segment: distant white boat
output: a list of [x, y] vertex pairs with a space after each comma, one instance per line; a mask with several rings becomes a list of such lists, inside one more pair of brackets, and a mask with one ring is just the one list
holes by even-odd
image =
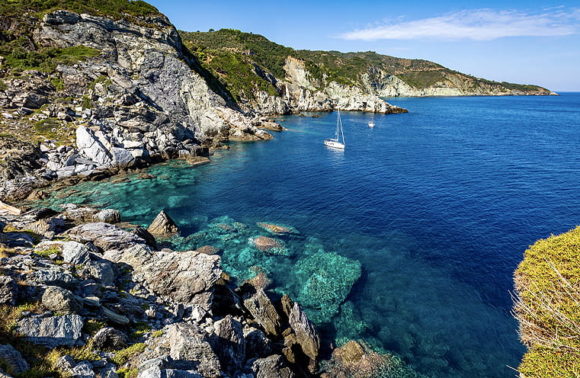
[[341, 118], [340, 114], [340, 110], [338, 110], [337, 123], [335, 138], [331, 138], [323, 140], [326, 146], [331, 148], [344, 150], [345, 148], [345, 141], [343, 131]]
[[373, 128], [375, 127], [375, 123], [374, 120], [372, 120], [368, 122], [368, 126], [369, 128]]

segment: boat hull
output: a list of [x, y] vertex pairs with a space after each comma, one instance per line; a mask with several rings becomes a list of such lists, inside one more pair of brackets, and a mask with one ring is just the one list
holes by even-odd
[[343, 150], [345, 149], [345, 145], [344, 144], [334, 140], [324, 140], [324, 144], [328, 147], [330, 148]]

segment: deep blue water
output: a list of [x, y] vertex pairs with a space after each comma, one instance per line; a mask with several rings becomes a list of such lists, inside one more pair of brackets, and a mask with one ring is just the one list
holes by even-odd
[[[361, 263], [363, 273], [337, 314], [324, 326], [326, 337], [341, 342], [349, 338], [363, 338], [371, 344], [394, 353], [419, 372], [434, 377], [509, 377], [515, 374], [508, 366], [516, 367], [524, 350], [517, 339], [517, 325], [510, 315], [512, 276], [525, 248], [539, 238], [569, 230], [580, 222], [580, 94], [567, 94], [557, 97], [398, 98], [389, 101], [409, 109], [409, 114], [376, 116], [376, 129], [366, 127], [371, 114], [343, 113], [347, 149], [342, 153], [325, 148], [321, 140], [333, 134], [336, 114], [320, 114], [320, 118], [289, 116], [282, 119], [287, 130], [268, 143], [231, 144], [231, 150], [216, 153], [211, 164], [193, 169], [176, 163], [152, 168], [154, 180], [135, 180], [125, 183], [82, 184], [74, 196], [123, 210], [126, 220], [146, 224], [164, 207], [183, 227], [186, 245], [192, 248], [221, 237], [225, 267], [238, 276], [250, 274], [249, 266], [258, 265], [272, 277], [278, 290], [303, 299], [309, 264], [320, 264], [319, 260], [303, 260], [312, 254], [333, 252]], [[254, 225], [261, 221], [276, 222], [297, 227], [302, 236], [285, 240], [291, 257], [258, 255], [247, 245], [248, 236], [262, 234]], [[214, 226], [219, 223], [240, 226], [235, 220], [249, 226], [226, 236]], [[327, 270], [339, 282], [349, 281], [339, 275], [347, 269]], [[333, 258], [328, 264], [350, 264]]]

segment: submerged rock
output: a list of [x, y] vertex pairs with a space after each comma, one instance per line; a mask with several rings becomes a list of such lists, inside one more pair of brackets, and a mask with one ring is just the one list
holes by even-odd
[[257, 236], [249, 239], [250, 244], [254, 246], [259, 250], [266, 253], [273, 255], [281, 255], [285, 256], [289, 255], [289, 251], [286, 247], [283, 241], [269, 237], [263, 236]]
[[319, 252], [298, 261], [295, 268], [296, 281], [302, 284], [298, 290], [297, 301], [306, 308], [311, 319], [316, 323], [329, 322], [338, 311], [341, 304], [347, 297], [353, 285], [359, 278], [361, 274], [361, 264], [357, 261], [342, 256], [335, 253], [325, 253]]
[[283, 236], [290, 235], [296, 235], [300, 233], [293, 227], [289, 226], [270, 223], [263, 222], [259, 222], [258, 221], [257, 226], [275, 235]]
[[388, 377], [411, 377], [415, 376], [402, 362], [399, 358], [389, 354], [382, 354], [374, 351], [367, 345], [358, 341], [350, 341], [333, 351], [329, 367], [323, 375], [324, 378], [343, 377], [356, 377], [365, 378]]
[[170, 236], [179, 233], [179, 228], [170, 216], [163, 210], [156, 216], [156, 217], [147, 229], [150, 234], [157, 236]]

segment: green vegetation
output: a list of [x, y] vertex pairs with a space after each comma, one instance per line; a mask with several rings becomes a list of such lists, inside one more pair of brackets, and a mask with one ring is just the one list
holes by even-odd
[[46, 72], [53, 72], [58, 64], [65, 64], [70, 65], [99, 55], [101, 51], [81, 45], [64, 48], [46, 48], [38, 50], [31, 50], [17, 44], [22, 40], [17, 40], [12, 43], [8, 43], [0, 47], [0, 54], [5, 55], [5, 63], [7, 67], [14, 71], [35, 70]]
[[376, 67], [386, 74], [395, 75], [412, 87], [419, 89], [426, 88], [451, 76], [456, 76], [462, 80], [472, 82], [474, 88], [484, 85], [527, 91], [542, 89], [536, 86], [494, 82], [477, 78], [454, 71], [432, 62], [418, 59], [405, 59], [382, 55], [372, 52], [343, 53], [336, 51], [318, 51], [296, 50], [271, 42], [263, 36], [232, 29], [222, 29], [218, 31], [202, 32], [180, 32], [184, 42], [204, 68], [216, 76], [224, 87], [238, 100], [243, 99], [252, 100], [252, 90], [258, 89], [266, 91], [273, 96], [277, 94], [273, 84], [260, 71], [273, 75], [278, 79], [284, 79], [286, 75], [284, 68], [289, 55], [303, 61], [312, 83], [319, 88], [332, 81], [345, 85], [362, 86], [361, 75], [368, 74], [371, 81], [382, 79], [376, 76]]
[[527, 250], [524, 257], [515, 274], [515, 283], [518, 294], [514, 309], [520, 324], [520, 335], [522, 342], [529, 348], [518, 370], [526, 377], [576, 377], [580, 375], [580, 227], [566, 233], [538, 241]]
[[67, 10], [79, 13], [86, 13], [103, 16], [107, 16], [116, 19], [120, 19], [127, 16], [140, 17], [154, 16], [160, 14], [157, 9], [144, 1], [136, 0], [7, 0], [0, 3], [0, 14], [8, 16], [15, 15], [19, 15], [24, 11], [32, 11], [42, 14], [61, 9]]
[[132, 357], [138, 354], [143, 352], [146, 348], [146, 344], [142, 343], [138, 343], [130, 346], [115, 353], [115, 356], [111, 359], [116, 365], [120, 366], [126, 363]]

